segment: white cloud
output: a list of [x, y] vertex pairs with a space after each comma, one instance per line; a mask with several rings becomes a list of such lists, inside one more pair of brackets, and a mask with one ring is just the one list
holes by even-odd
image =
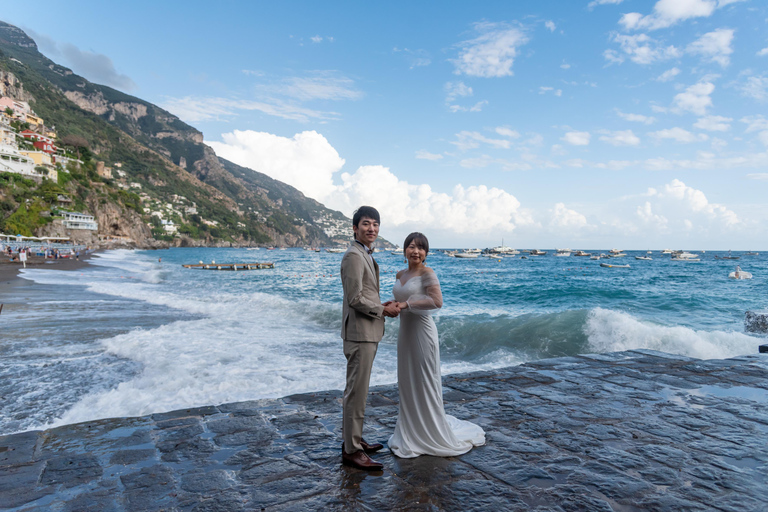
[[604, 58], [611, 64], [620, 64], [624, 62], [624, 58], [615, 50], [611, 49], [606, 49], [603, 53]]
[[572, 145], [579, 146], [584, 146], [589, 144], [591, 136], [589, 132], [584, 132], [572, 131], [567, 133], [560, 139], [565, 142]]
[[586, 217], [582, 214], [574, 210], [567, 208], [563, 202], [555, 204], [553, 210], [550, 210], [551, 215], [549, 225], [555, 228], [578, 229], [589, 226]]
[[456, 100], [460, 98], [464, 98], [473, 96], [473, 89], [462, 82], [447, 82], [444, 87], [446, 94], [446, 105], [451, 112], [480, 112], [484, 106], [488, 104], [488, 100], [483, 100], [475, 103], [474, 105], [467, 107], [455, 103]]
[[640, 144], [640, 139], [630, 130], [625, 130], [621, 131], [615, 131], [611, 132], [605, 131], [603, 135], [599, 137], [599, 140], [615, 146], [635, 146]]
[[396, 47], [392, 50], [396, 53], [403, 53], [408, 58], [410, 65], [410, 69], [427, 66], [431, 64], [431, 56], [426, 50], [422, 49], [412, 50], [405, 48], [400, 49]]
[[306, 195], [350, 216], [360, 204], [372, 204], [381, 212], [385, 226], [412, 226], [419, 229], [443, 229], [457, 233], [484, 233], [498, 230], [512, 231], [519, 225], [528, 225], [534, 223], [529, 214], [521, 210], [519, 201], [506, 191], [481, 185], [466, 187], [456, 184], [451, 194], [436, 192], [427, 184], [411, 184], [398, 178], [386, 166], [360, 166], [355, 173], [341, 173], [341, 185], [335, 185], [332, 177], [342, 169], [345, 161], [322, 135], [314, 131], [306, 131], [289, 138], [263, 132], [247, 131], [236, 131], [222, 135], [223, 142], [207, 142], [220, 156], [294, 186]]
[[762, 102], [768, 100], [768, 77], [764, 76], [751, 76], [746, 79], [745, 83], [741, 84], [739, 87], [744, 95]]
[[667, 218], [662, 215], [654, 214], [651, 202], [647, 201], [642, 205], [637, 207], [636, 213], [642, 223], [648, 225], [653, 229], [663, 232], [667, 231], [669, 222]]
[[276, 83], [257, 86], [257, 90], [263, 90], [275, 95], [284, 96], [302, 101], [321, 100], [355, 100], [362, 97], [363, 93], [355, 88], [353, 80], [332, 71], [315, 71], [306, 76], [285, 78]]
[[588, 5], [588, 9], [592, 10], [595, 7], [599, 5], [609, 5], [607, 4], [617, 5], [623, 2], [623, 0], [592, 0]]
[[457, 82], [447, 82], [444, 87], [446, 94], [446, 102], [450, 103], [461, 97], [469, 97], [473, 96], [473, 89], [465, 84], [461, 81]]
[[415, 157], [418, 159], [422, 159], [434, 161], [439, 160], [443, 158], [443, 154], [437, 154], [431, 153], [425, 150], [418, 150]]
[[768, 47], [767, 47], [760, 50], [755, 54], [758, 56], [764, 56], [768, 55]]
[[640, 122], [646, 124], [652, 124], [657, 120], [651, 116], [647, 116], [639, 114], [624, 113], [617, 109], [616, 110], [617, 115], [623, 119], [633, 122]]
[[450, 142], [461, 150], [474, 149], [480, 146], [481, 143], [489, 145], [494, 148], [501, 149], [509, 149], [511, 146], [511, 141], [504, 139], [491, 139], [475, 131], [463, 131], [457, 134], [456, 133], [457, 140]]
[[457, 184], [450, 194], [435, 192], [426, 184], [411, 184], [398, 178], [388, 168], [381, 166], [362, 166], [354, 174], [342, 173], [342, 183], [333, 194], [323, 201], [328, 207], [340, 210], [350, 216], [353, 210], [361, 204], [373, 204], [380, 212], [385, 226], [408, 227], [422, 231], [433, 229], [447, 230], [460, 234], [490, 233], [496, 231], [512, 232], [519, 225], [533, 224], [532, 218], [521, 210], [519, 201], [512, 195], [501, 189], [476, 186], [465, 187]]
[[518, 54], [518, 48], [527, 42], [528, 38], [521, 29], [502, 23], [479, 22], [474, 24], [474, 28], [480, 35], [474, 39], [459, 43], [460, 51], [457, 59], [452, 60], [456, 68], [454, 73], [483, 77], [500, 77], [513, 75], [512, 66]]
[[545, 86], [540, 86], [539, 89], [539, 94], [545, 94], [549, 92], [552, 92], [555, 96], [559, 97], [563, 94], [561, 89], [554, 89], [553, 87]]
[[319, 200], [334, 191], [333, 175], [341, 169], [345, 161], [322, 135], [314, 131], [301, 132], [290, 138], [282, 137], [264, 132], [234, 130], [230, 133], [222, 134], [222, 141], [205, 142], [212, 147], [218, 156], [267, 175], [297, 188], [308, 196]]
[[707, 17], [711, 15], [717, 6], [716, 2], [712, 0], [659, 0], [654, 6], [652, 13], [644, 16], [639, 13], [628, 13], [623, 15], [619, 22], [625, 29], [632, 30], [638, 30], [643, 29], [654, 30], [671, 26], [681, 21], [698, 17]]
[[676, 66], [666, 71], [656, 78], [657, 81], [664, 82], [671, 80], [681, 72]]
[[550, 20], [549, 20], [545, 22], [545, 27], [552, 32], [556, 31], [556, 27], [555, 23]]
[[162, 103], [162, 107], [176, 115], [181, 119], [190, 123], [207, 120], [237, 116], [240, 111], [260, 111], [268, 115], [303, 122], [313, 119], [324, 120], [339, 119], [339, 114], [331, 111], [319, 111], [276, 100], [272, 103], [244, 100], [235, 100], [228, 98], [194, 97], [188, 96], [183, 98], [168, 98]]
[[705, 117], [699, 118], [694, 125], [694, 127], [705, 130], [712, 131], [726, 131], [730, 130], [730, 122], [734, 120], [728, 117], [711, 115]]
[[658, 197], [663, 199], [675, 201], [682, 205], [689, 213], [700, 214], [709, 218], [720, 221], [727, 226], [738, 224], [739, 220], [737, 215], [723, 205], [709, 202], [705, 194], [701, 191], [685, 185], [683, 182], [677, 179], [673, 179], [670, 183], [665, 185], [658, 193]]
[[[335, 101], [356, 100], [362, 97], [363, 93], [355, 88], [354, 81], [333, 71], [313, 71], [304, 76], [288, 77], [273, 81], [266, 81], [255, 85], [260, 101], [217, 97], [199, 97], [189, 96], [181, 98], [168, 98], [161, 105], [189, 123], [237, 116], [240, 111], [259, 111], [268, 115], [303, 122], [313, 119], [322, 121], [339, 119], [340, 115], [332, 111], [322, 111], [305, 107], [303, 103], [318, 100]], [[245, 70], [246, 74], [263, 78], [263, 73]]]
[[[681, 51], [673, 45], [662, 47], [656, 41], [646, 34], [629, 35], [623, 34], [614, 34], [612, 40], [620, 45], [622, 51], [635, 63], [645, 65], [660, 61], [676, 58], [681, 55]], [[615, 53], [611, 54], [604, 53], [605, 58], [612, 62], [623, 61], [623, 58], [619, 57]]]
[[763, 145], [768, 146], [768, 130], [765, 130], [758, 133], [758, 139]]
[[730, 60], [729, 56], [733, 53], [732, 43], [735, 31], [732, 29], [725, 29], [721, 28], [705, 34], [698, 39], [687, 46], [686, 50], [688, 53], [700, 55], [707, 60], [713, 62], [717, 63], [723, 67], [729, 66]]
[[561, 70], [562, 69], [564, 69], [566, 70], [571, 68], [571, 65], [566, 63], [564, 63], [560, 65]]
[[768, 119], [761, 115], [755, 115], [743, 117], [740, 121], [748, 125], [745, 130], [747, 133], [764, 130], [768, 130]]
[[768, 181], [768, 173], [750, 173], [752, 174], [747, 174], [747, 178], [753, 180], [764, 181]]
[[650, 132], [649, 135], [659, 140], [667, 139], [674, 140], [681, 143], [688, 143], [704, 141], [708, 139], [708, 136], [704, 134], [694, 134], [680, 127], [676, 127], [669, 129], [665, 129], [654, 132]]
[[712, 106], [712, 100], [710, 96], [715, 89], [715, 85], [710, 82], [701, 82], [687, 87], [685, 91], [676, 95], [673, 100], [674, 108], [679, 112], [687, 111], [699, 116], [705, 115], [708, 107]]
[[313, 36], [309, 39], [314, 43], [320, 43], [323, 39], [324, 38], [318, 35], [317, 36]]
[[137, 87], [135, 82], [128, 76], [117, 71], [111, 58], [104, 54], [83, 50], [70, 43], [60, 43], [46, 35], [37, 33], [32, 30], [27, 29], [28, 34], [36, 41], [41, 52], [52, 58], [60, 57], [73, 71], [92, 82], [109, 86], [124, 91], [134, 91]]
[[520, 133], [507, 127], [497, 127], [495, 130], [496, 133], [502, 136], [515, 139], [520, 138]]

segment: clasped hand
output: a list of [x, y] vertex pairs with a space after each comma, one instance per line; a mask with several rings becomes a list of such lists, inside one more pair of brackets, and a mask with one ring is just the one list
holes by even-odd
[[403, 308], [399, 302], [393, 301], [388, 301], [383, 303], [384, 309], [384, 315], [387, 317], [396, 318], [399, 314]]

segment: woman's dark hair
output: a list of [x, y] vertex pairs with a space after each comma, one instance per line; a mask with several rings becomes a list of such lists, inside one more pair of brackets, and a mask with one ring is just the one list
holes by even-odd
[[374, 208], [370, 206], [361, 206], [354, 212], [353, 217], [353, 226], [358, 226], [363, 217], [371, 218], [380, 224], [380, 216], [378, 211]]
[[405, 255], [405, 250], [413, 241], [416, 246], [422, 249], [427, 253], [429, 253], [429, 243], [427, 237], [423, 234], [419, 232], [413, 232], [406, 237], [404, 244], [404, 253]]

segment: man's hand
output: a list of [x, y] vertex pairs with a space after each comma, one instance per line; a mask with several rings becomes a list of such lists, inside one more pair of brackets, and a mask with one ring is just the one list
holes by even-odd
[[400, 308], [397, 302], [388, 301], [385, 303], [383, 303], [384, 309], [384, 315], [388, 317], [394, 318], [398, 316], [400, 312]]

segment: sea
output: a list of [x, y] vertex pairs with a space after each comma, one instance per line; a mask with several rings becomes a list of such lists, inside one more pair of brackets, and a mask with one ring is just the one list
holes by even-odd
[[[157, 251], [113, 250], [93, 254], [87, 267], [73, 272], [41, 267], [22, 270], [19, 279], [0, 285], [0, 359], [0, 435], [103, 418], [135, 416], [190, 407], [283, 396], [344, 387], [345, 365], [340, 336], [342, 297], [339, 269], [342, 254], [295, 249], [177, 248]], [[426, 259], [440, 279], [445, 306], [436, 314], [443, 374], [487, 370], [544, 358], [644, 348], [706, 359], [757, 353], [765, 338], [744, 332], [745, 311], [768, 308], [768, 254], [732, 253], [740, 260], [718, 260], [729, 252], [697, 252], [700, 262], [678, 262], [654, 250], [651, 261], [635, 260], [647, 251], [628, 251], [626, 258], [595, 261], [585, 257], [556, 257], [551, 250], [546, 256], [458, 259], [437, 251]], [[396, 383], [397, 320], [389, 320], [373, 366], [372, 385]], [[389, 300], [397, 271], [405, 267], [403, 254], [375, 253], [381, 269], [381, 298]], [[216, 271], [182, 267], [200, 262], [235, 263], [274, 262], [275, 268], [249, 271]], [[737, 264], [754, 275], [752, 280], [728, 279]], [[599, 263], [628, 264], [631, 268], [603, 268]]]

